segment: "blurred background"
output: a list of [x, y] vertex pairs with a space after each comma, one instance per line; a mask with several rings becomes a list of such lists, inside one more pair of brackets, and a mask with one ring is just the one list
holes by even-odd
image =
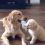
[[[31, 18], [35, 19], [45, 30], [45, 0], [0, 0], [0, 19], [8, 15], [12, 10], [16, 9], [22, 11], [25, 16], [27, 16], [27, 18], [33, 19]], [[11, 45], [21, 45], [21, 39], [17, 34], [16, 39], [9, 38], [12, 39], [10, 41]], [[3, 33], [4, 31], [4, 28], [2, 22], [0, 22], [0, 38]], [[33, 45], [45, 45], [45, 42], [37, 41], [38, 42]], [[2, 45], [3, 44], [1, 38], [0, 41], [0, 45]]]
[[0, 8], [6, 8], [4, 9], [15, 8], [25, 8], [26, 6], [30, 6], [34, 4], [39, 4], [44, 2], [43, 0], [43, 2], [40, 0], [0, 0]]
[[25, 7], [38, 4], [38, 5], [43, 4], [45, 3], [45, 0], [0, 0], [0, 8], [3, 9], [1, 8], [6, 9], [17, 8], [25, 8]]

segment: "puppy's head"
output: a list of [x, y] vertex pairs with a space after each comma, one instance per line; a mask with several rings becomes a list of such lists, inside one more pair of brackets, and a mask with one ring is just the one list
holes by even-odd
[[12, 19], [10, 20], [14, 19], [12, 20], [20, 22], [22, 20], [27, 20], [27, 18], [23, 15], [21, 11], [17, 10], [13, 10], [9, 15], [9, 17]]

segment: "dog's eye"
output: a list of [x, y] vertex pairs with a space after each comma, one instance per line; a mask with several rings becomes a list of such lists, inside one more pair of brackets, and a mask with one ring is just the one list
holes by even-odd
[[17, 15], [22, 15], [20, 13]]

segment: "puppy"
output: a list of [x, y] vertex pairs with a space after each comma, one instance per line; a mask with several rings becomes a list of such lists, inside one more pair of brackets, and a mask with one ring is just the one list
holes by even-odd
[[[34, 44], [35, 43], [37, 39], [41, 41], [45, 41], [45, 32], [44, 28], [39, 25], [34, 19], [29, 19], [27, 22], [23, 20], [21, 20], [21, 22], [22, 28], [30, 34], [32, 38], [30, 42], [29, 40], [30, 44]], [[29, 37], [30, 37], [30, 36], [29, 35]]]
[[[19, 20], [25, 19], [24, 20], [26, 19], [24, 15], [23, 15], [21, 11], [17, 10], [14, 10], [10, 12], [8, 16], [5, 17], [1, 20], [0, 21], [4, 22], [3, 23], [3, 26], [5, 29], [4, 33], [2, 34], [1, 38], [3, 41], [5, 45], [10, 45], [8, 38], [9, 36], [13, 36], [11, 37], [15, 38], [15, 35], [19, 35], [22, 39], [22, 45], [23, 45], [23, 37], [25, 36], [23, 32], [22, 32], [20, 27]], [[24, 42], [24, 44], [25, 44], [25, 43]]]

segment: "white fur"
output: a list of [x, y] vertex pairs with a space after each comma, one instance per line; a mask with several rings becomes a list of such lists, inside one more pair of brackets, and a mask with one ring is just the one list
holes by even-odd
[[26, 45], [25, 40], [26, 39], [22, 38], [22, 45]]
[[27, 29], [26, 24], [26, 21], [21, 21], [22, 26], [23, 30], [24, 28], [26, 32]]
[[34, 44], [34, 43], [36, 39], [35, 35], [33, 30], [29, 29], [28, 30], [29, 34], [33, 37], [32, 38], [30, 42], [30, 44]]
[[27, 31], [28, 29], [28, 33], [32, 36], [31, 42], [30, 40], [30, 44], [34, 44], [36, 40], [37, 39], [41, 41], [45, 41], [45, 29], [38, 24], [34, 19], [29, 19], [27, 22], [27, 23], [24, 24], [22, 22], [26, 22], [26, 21], [22, 21], [21, 24], [26, 28], [25, 30]]
[[31, 21], [32, 23], [32, 18], [30, 21], [30, 18], [27, 22], [26, 24], [26, 21], [21, 21], [22, 27], [24, 29], [27, 31], [28, 30], [28, 32], [32, 37], [31, 42], [30, 40], [30, 44], [34, 44], [36, 40], [35, 34], [33, 30], [30, 29], [27, 29], [27, 25], [28, 26]]
[[28, 30], [28, 32], [32, 37], [31, 42], [30, 40], [30, 44], [34, 44], [36, 38], [33, 30], [30, 29], [27, 29], [28, 23], [29, 25], [30, 20], [28, 20], [27, 24], [26, 21], [21, 21], [22, 27], [24, 29], [27, 31]]

